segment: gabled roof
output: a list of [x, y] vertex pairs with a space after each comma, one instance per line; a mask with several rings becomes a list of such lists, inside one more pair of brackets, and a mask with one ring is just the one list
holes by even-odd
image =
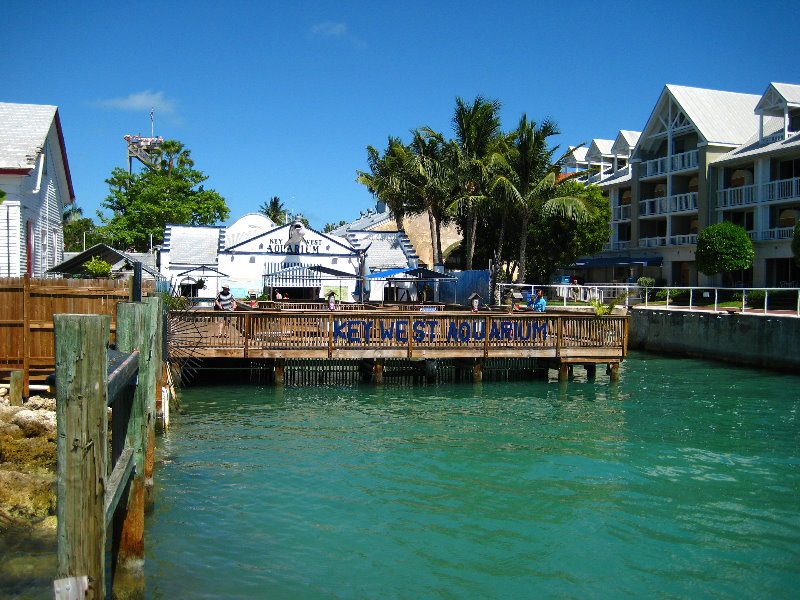
[[[765, 145], [761, 145], [758, 132], [748, 140], [748, 141], [714, 161], [713, 165], [731, 163], [746, 159], [750, 160], [763, 155], [779, 156], [788, 153], [796, 153], [800, 146], [800, 133], [797, 133], [786, 139], [781, 139]], [[783, 129], [782, 120], [774, 117], [766, 117], [764, 137]], [[771, 121], [768, 127], [767, 120]]]
[[753, 112], [761, 96], [697, 88], [669, 84], [664, 87], [658, 100], [637, 143], [636, 152], [664, 127], [661, 118], [661, 113], [669, 108], [669, 102], [674, 101], [693, 127], [704, 141], [712, 145], [735, 146], [747, 140], [758, 125], [758, 116]]
[[637, 131], [620, 130], [614, 142], [612, 150], [615, 154], [627, 154], [635, 147], [641, 135], [641, 132]]
[[612, 147], [614, 144], [614, 140], [598, 139], [593, 139], [586, 156], [590, 159], [594, 157], [610, 157], [613, 155], [612, 151]]
[[65, 173], [70, 201], [74, 200], [74, 193], [57, 106], [9, 103], [0, 102], [0, 172], [25, 175], [35, 168], [37, 159], [44, 146], [51, 127], [55, 126]]
[[386, 207], [385, 203], [379, 202], [377, 209], [369, 209], [361, 212], [361, 216], [357, 219], [349, 223], [340, 226], [329, 232], [333, 235], [340, 236], [345, 236], [348, 231], [353, 230], [365, 231], [373, 229], [389, 221], [394, 221], [393, 213]]
[[[285, 234], [290, 230], [294, 223], [288, 223], [267, 231], [262, 232], [254, 236], [227, 247], [224, 251], [233, 251], [239, 249], [243, 246], [265, 236], [275, 237], [286, 236], [282, 239], [289, 239]], [[313, 233], [335, 244], [347, 253], [353, 253], [353, 248], [349, 246], [347, 240], [337, 236], [320, 232], [310, 227], [304, 227], [305, 230]]]
[[794, 107], [800, 107], [800, 85], [779, 83], [771, 82], [757, 104], [755, 111], [759, 115], [783, 117], [783, 111], [785, 106]]
[[372, 269], [413, 268], [417, 266], [418, 260], [416, 253], [403, 232], [391, 231], [350, 231], [347, 238], [357, 250], [366, 250], [367, 265]]
[[80, 253], [69, 253], [74, 255], [48, 270], [47, 273], [56, 273], [69, 275], [86, 273], [83, 264], [95, 257], [112, 264], [112, 272], [132, 270], [134, 262], [141, 262], [143, 271], [155, 279], [163, 279], [163, 277], [154, 266], [154, 255], [147, 253], [128, 253], [113, 248], [105, 244], [99, 243]]
[[586, 161], [586, 156], [589, 149], [584, 146], [579, 147], [570, 147], [571, 152], [570, 153], [565, 162], [571, 163], [573, 161], [577, 163]]
[[170, 252], [170, 264], [187, 265], [216, 265], [218, 261], [218, 254], [221, 249], [224, 238], [224, 228], [176, 225], [168, 225], [166, 228], [163, 248]]

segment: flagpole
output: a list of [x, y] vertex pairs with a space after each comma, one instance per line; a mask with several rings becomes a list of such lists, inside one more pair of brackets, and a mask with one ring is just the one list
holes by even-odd
[[152, 108], [150, 112], [151, 124], [151, 138], [155, 137], [154, 136], [154, 108]]

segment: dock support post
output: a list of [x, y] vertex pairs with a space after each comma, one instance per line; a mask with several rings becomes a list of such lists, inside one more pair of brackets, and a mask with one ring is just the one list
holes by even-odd
[[87, 598], [98, 599], [105, 597], [105, 489], [107, 474], [107, 455], [106, 444], [108, 429], [107, 406], [107, 346], [110, 328], [110, 317], [105, 315], [82, 315], [58, 314], [53, 316], [56, 375], [57, 449], [57, 494], [58, 578], [88, 576], [92, 582]]
[[373, 364], [372, 374], [371, 379], [373, 384], [379, 385], [383, 385], [383, 379], [385, 363], [384, 359], [376, 359]]
[[588, 379], [592, 380], [596, 378], [596, 364], [594, 363], [585, 363], [584, 367], [586, 371]]
[[606, 371], [609, 376], [611, 381], [619, 381], [619, 363], [608, 363]]
[[565, 363], [560, 363], [558, 366], [558, 382], [566, 382], [569, 378], [570, 368], [569, 364]]
[[478, 383], [482, 382], [482, 367], [483, 361], [479, 359], [476, 359], [473, 365], [472, 376], [473, 383]]
[[[150, 513], [154, 508], [154, 481], [153, 476], [154, 468], [155, 428], [157, 412], [156, 404], [161, 397], [163, 366], [163, 301], [160, 295], [150, 296], [145, 299], [149, 312], [149, 330], [147, 338], [150, 345], [150, 361], [145, 356], [145, 369], [144, 373], [149, 390], [147, 398], [147, 437], [145, 463], [145, 512]], [[142, 376], [143, 372], [140, 365], [139, 386], [143, 381]]]
[[23, 394], [25, 375], [24, 371], [21, 370], [11, 371], [9, 393], [10, 406], [23, 406]]
[[140, 351], [139, 375], [127, 428], [127, 447], [134, 449], [135, 472], [130, 482], [126, 512], [124, 518], [114, 518], [114, 545], [116, 549], [116, 563], [113, 570], [113, 587], [122, 596], [128, 598], [144, 598], [144, 558], [145, 473], [148, 433], [148, 421], [152, 421], [153, 414], [149, 413], [151, 400], [154, 411], [155, 376], [153, 360], [151, 314], [149, 305], [144, 302], [119, 302], [117, 306], [117, 347], [120, 352]]
[[275, 360], [275, 365], [274, 370], [275, 378], [274, 376], [275, 384], [280, 386], [284, 385], [285, 377], [285, 359], [280, 358]]

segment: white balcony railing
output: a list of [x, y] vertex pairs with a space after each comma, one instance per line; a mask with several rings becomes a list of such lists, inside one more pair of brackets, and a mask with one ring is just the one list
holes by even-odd
[[667, 237], [663, 236], [657, 236], [655, 237], [644, 237], [639, 239], [639, 247], [650, 247], [667, 246]]
[[643, 177], [650, 177], [683, 170], [697, 168], [699, 152], [696, 149], [666, 157], [663, 157], [647, 161], [643, 163]]
[[670, 236], [669, 243], [671, 245], [678, 245], [697, 244], [697, 234], [680, 234], [676, 235]]
[[640, 217], [659, 215], [665, 214], [696, 211], [698, 206], [697, 201], [697, 192], [688, 192], [690, 193], [679, 194], [667, 197], [662, 197], [643, 200], [639, 202]]
[[612, 221], [616, 221], [631, 220], [631, 207], [628, 203], [628, 205], [624, 205], [612, 207]]
[[762, 185], [757, 184], [733, 188], [728, 188], [717, 191], [716, 209], [724, 209], [763, 203], [778, 202], [790, 200], [800, 200], [800, 178], [793, 178], [768, 182]]
[[698, 206], [697, 199], [697, 192], [691, 192], [687, 193], [674, 195], [670, 197], [670, 206], [671, 212], [689, 212], [697, 210]]
[[792, 239], [794, 234], [795, 226], [791, 226], [789, 227], [784, 227], [772, 228], [762, 231], [762, 240], [777, 240]]
[[750, 205], [759, 202], [758, 185], [749, 185], [740, 187], [720, 190], [717, 193], [717, 208], [727, 208]]

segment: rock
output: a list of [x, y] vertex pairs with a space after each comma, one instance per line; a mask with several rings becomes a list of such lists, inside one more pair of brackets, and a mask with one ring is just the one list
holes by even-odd
[[24, 437], [24, 433], [18, 425], [11, 423], [7, 423], [0, 420], [0, 440], [5, 437], [8, 437], [12, 439], [19, 439]]
[[55, 412], [56, 410], [56, 403], [55, 398], [51, 398], [36, 396], [31, 396], [25, 404], [24, 408], [35, 410], [45, 410]]
[[0, 505], [9, 516], [17, 520], [29, 521], [55, 514], [56, 510], [55, 490], [56, 478], [54, 474], [46, 476], [40, 476], [12, 471], [0, 470]]
[[12, 422], [11, 421], [14, 415], [24, 409], [21, 407], [17, 407], [6, 404], [4, 405], [0, 404], [0, 420], [8, 422]]
[[55, 442], [42, 437], [25, 437], [18, 439], [4, 437], [0, 439], [0, 461], [12, 463], [21, 469], [33, 472], [55, 471], [57, 460], [57, 450]]
[[26, 408], [16, 413], [10, 421], [20, 427], [27, 437], [42, 436], [55, 441], [57, 432], [56, 417], [55, 413], [51, 411], [41, 410], [30, 410]]

